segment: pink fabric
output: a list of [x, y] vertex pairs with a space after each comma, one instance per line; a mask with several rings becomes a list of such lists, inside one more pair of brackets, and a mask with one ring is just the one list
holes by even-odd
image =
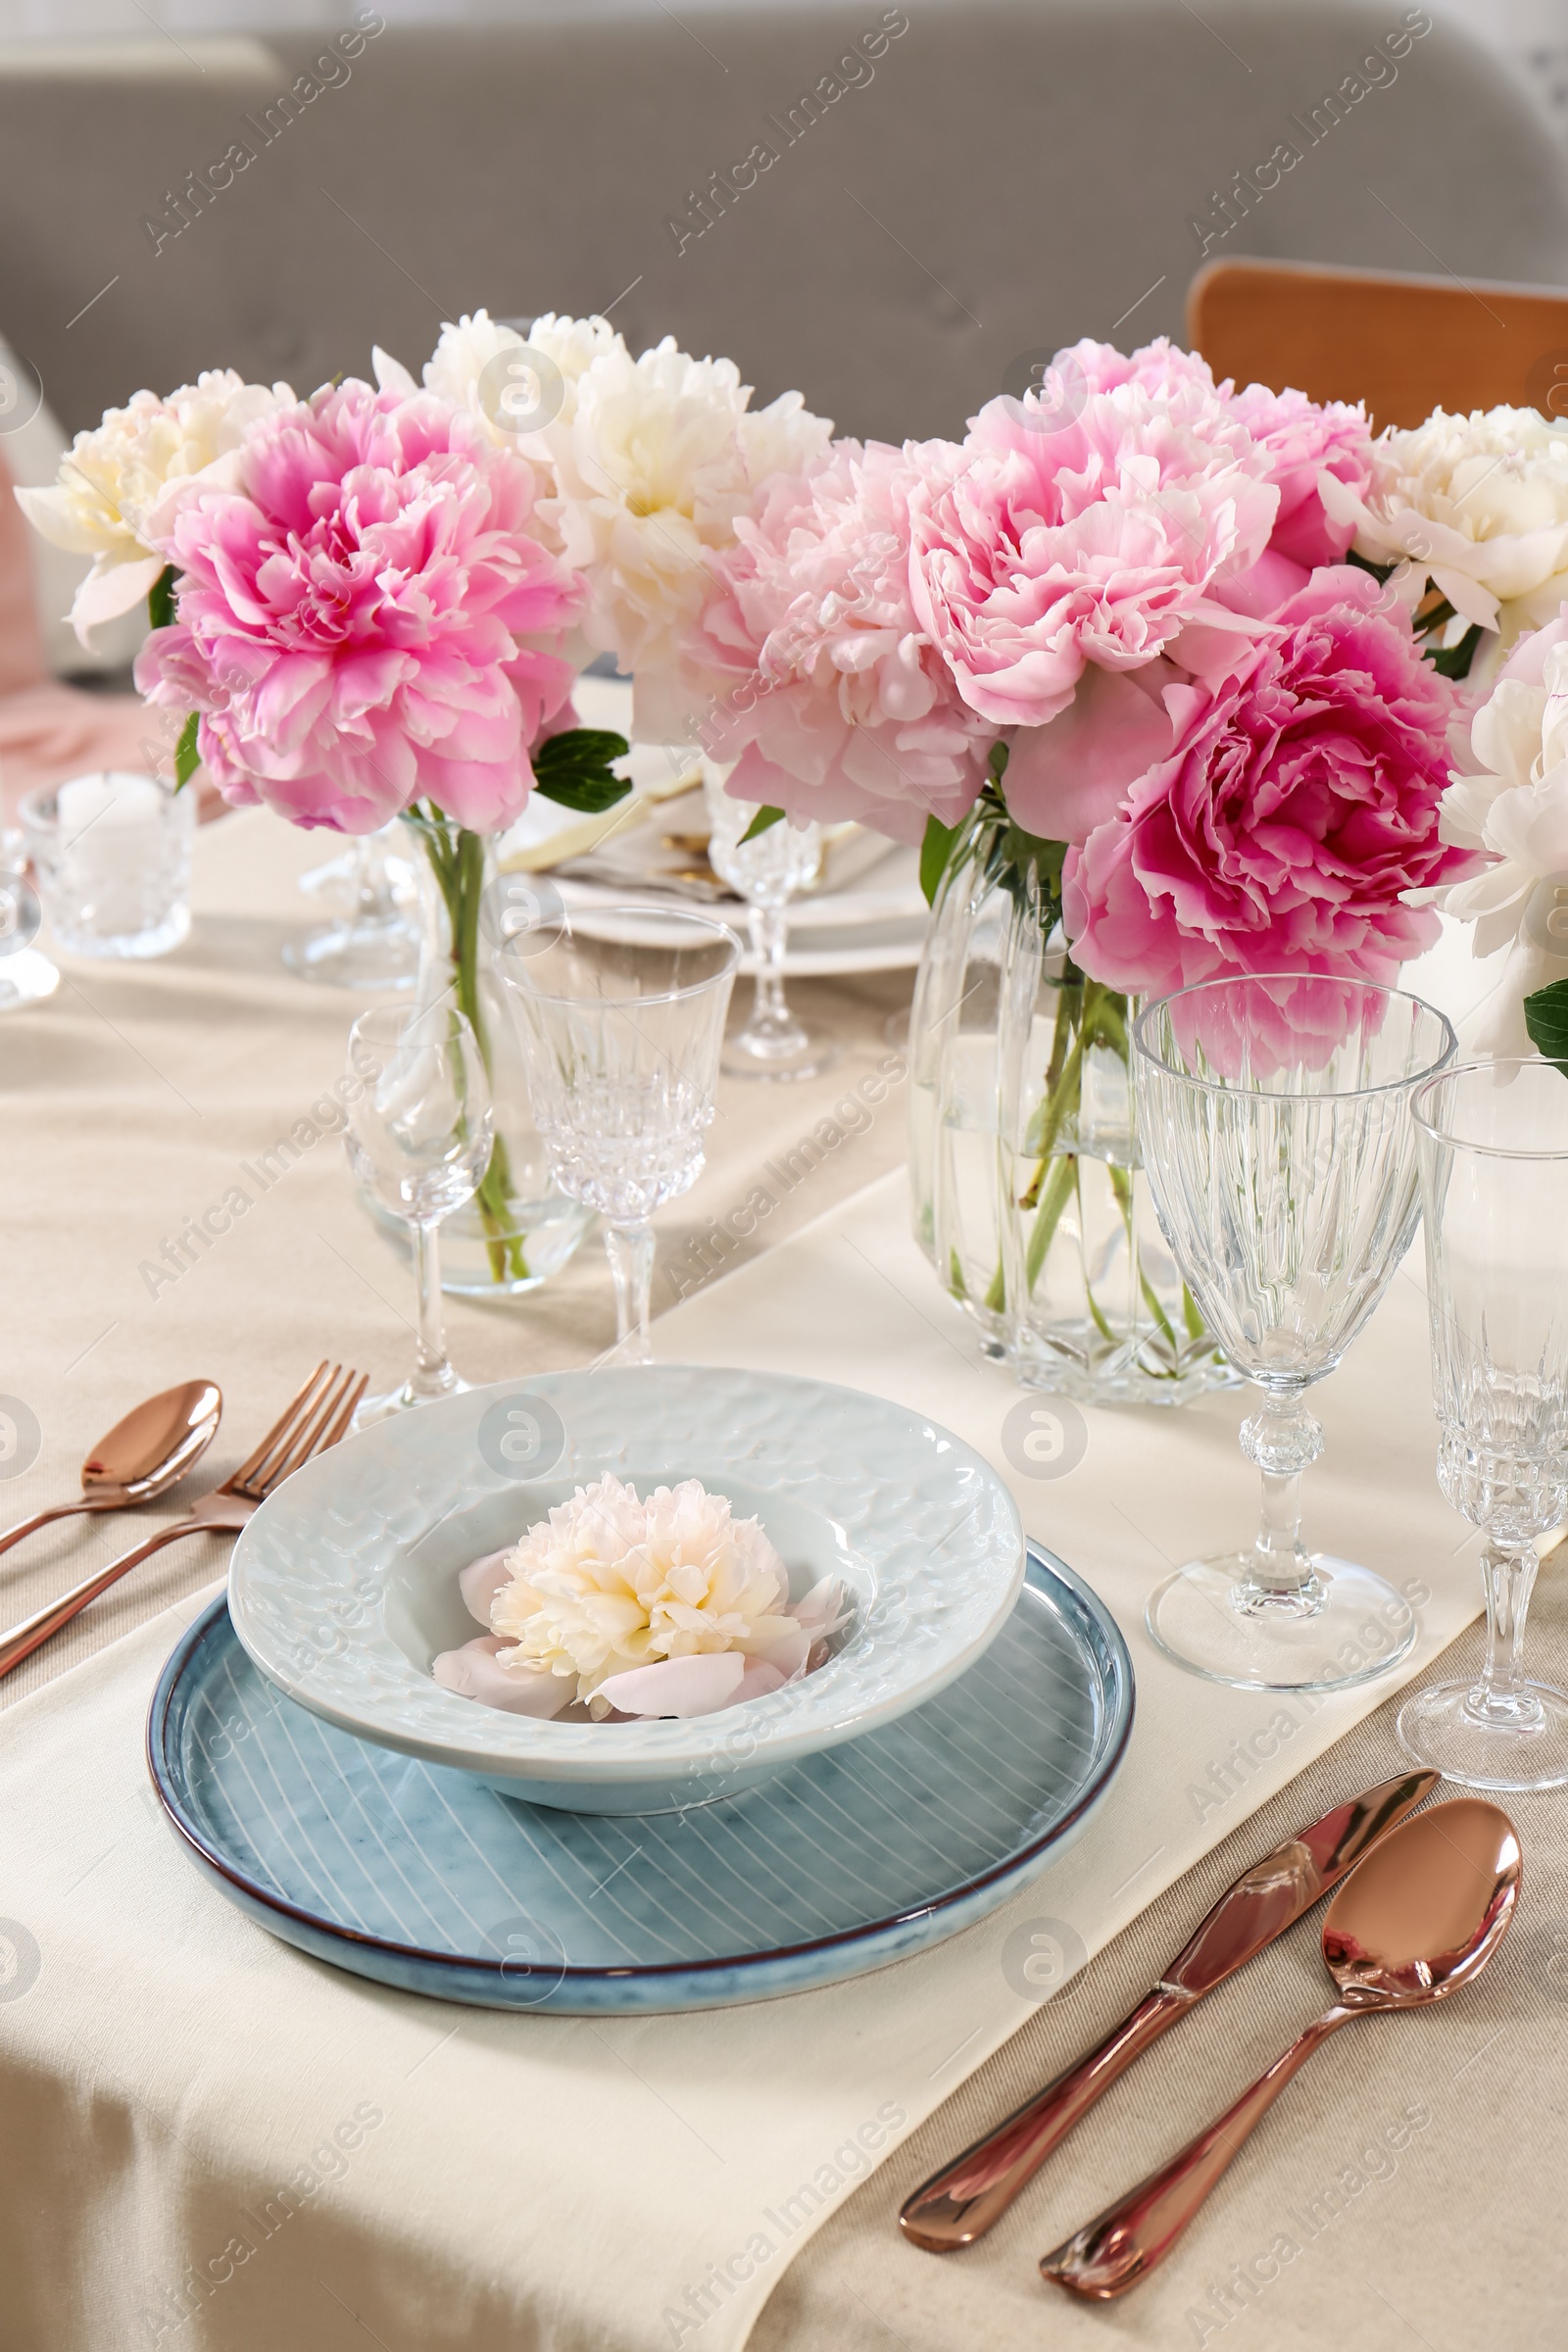
[[1252, 662], [1218, 694], [1199, 701], [1173, 751], [1133, 787], [1125, 811], [1095, 829], [1064, 868], [1064, 916], [1076, 959], [1091, 976], [1129, 993], [1160, 995], [1228, 970], [1331, 972], [1383, 982], [1437, 937], [1437, 917], [1402, 904], [1403, 892], [1456, 877], [1468, 857], [1439, 841], [1438, 807], [1448, 776], [1447, 728], [1459, 702], [1454, 689], [1419, 658], [1407, 617], [1367, 573], [1348, 567], [1325, 567], [1283, 611]]
[[531, 535], [537, 477], [526, 460], [490, 444], [475, 419], [427, 394], [379, 393], [353, 378], [254, 424], [240, 450], [240, 490], [208, 487], [183, 499], [160, 547], [181, 573], [175, 624], [149, 637], [135, 673], [150, 701], [202, 713], [198, 740], [207, 770], [233, 806], [265, 802], [294, 822], [359, 834], [376, 829], [423, 795], [467, 828], [489, 834], [514, 820], [533, 787], [529, 746], [569, 698], [574, 672], [553, 648], [580, 606], [581, 578]]

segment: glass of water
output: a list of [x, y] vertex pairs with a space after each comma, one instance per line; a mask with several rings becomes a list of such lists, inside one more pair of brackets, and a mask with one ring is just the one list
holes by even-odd
[[517, 931], [496, 950], [495, 965], [508, 987], [529, 1074], [533, 1112], [560, 1192], [600, 1212], [617, 1297], [617, 1355], [627, 1362], [652, 1362], [648, 1329], [654, 1244], [650, 1220], [660, 1205], [690, 1189], [704, 1164], [704, 1137], [713, 1115], [719, 1053], [740, 947], [729, 928], [703, 915], [629, 906], [586, 910]]
[[1412, 1757], [1463, 1785], [1494, 1790], [1544, 1789], [1568, 1784], [1568, 1693], [1524, 1675], [1525, 1626], [1538, 1564], [1537, 1540], [1568, 1514], [1568, 1077], [1554, 1063], [1531, 1057], [1458, 1065], [1426, 1085], [1414, 1100], [1422, 1184], [1440, 1485], [1448, 1502], [1486, 1535], [1481, 1563], [1487, 1617], [1486, 1654], [1480, 1676], [1428, 1686], [1407, 1702], [1396, 1721], [1399, 1740]]
[[109, 771], [83, 775], [31, 794], [22, 804], [21, 815], [27, 849], [57, 945], [73, 955], [101, 958], [147, 958], [165, 955], [183, 942], [190, 928], [190, 880], [196, 813], [195, 791], [172, 788], [151, 775]]

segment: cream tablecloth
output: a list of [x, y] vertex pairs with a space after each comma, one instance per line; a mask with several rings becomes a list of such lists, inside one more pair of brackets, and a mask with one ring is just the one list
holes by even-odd
[[[140, 1727], [156, 1666], [221, 1556], [203, 1542], [162, 1556], [4, 1687], [28, 1695], [0, 1726], [0, 1902], [14, 1958], [0, 1991], [2, 2342], [56, 2352], [142, 2343], [418, 2347], [740, 2345], [768, 2299], [758, 2341], [970, 2343], [1025, 2328], [1188, 2341], [1219, 2253], [1250, 2257], [1252, 2207], [1193, 2246], [1160, 2283], [1108, 2319], [1043, 2304], [1026, 2256], [1111, 2186], [1170, 2121], [1179, 2079], [1204, 2103], [1298, 2013], [1298, 1957], [1270, 1956], [1210, 2031], [1197, 2020], [1081, 2138], [990, 2250], [943, 2270], [889, 2237], [885, 2213], [929, 2160], [1111, 2008], [1230, 1867], [1206, 1856], [1306, 1765], [1334, 1794], [1372, 1775], [1357, 1755], [1315, 1763], [1378, 1696], [1282, 1708], [1164, 1669], [1137, 1624], [1150, 1579], [1250, 1510], [1233, 1396], [1181, 1415], [1090, 1415], [1088, 1454], [1068, 1478], [1014, 1483], [1030, 1525], [1093, 1579], [1129, 1632], [1141, 1687], [1130, 1761], [1094, 1831], [1004, 1914], [904, 1967], [817, 1994], [699, 2019], [583, 2021], [503, 2017], [391, 1994], [303, 1959], [241, 1919], [192, 1874], [158, 1815], [139, 1765]], [[326, 1138], [176, 1283], [150, 1296], [140, 1265], [317, 1099], [338, 1066], [347, 1004], [289, 981], [275, 961], [311, 845], [251, 817], [203, 838], [197, 933], [180, 956], [136, 973], [72, 966], [61, 1003], [5, 1030], [11, 1395], [38, 1419], [40, 1457], [6, 1490], [19, 1513], [62, 1490], [83, 1448], [135, 1394], [197, 1371], [220, 1378], [231, 1403], [213, 1468], [232, 1463], [309, 1361], [328, 1348], [386, 1377], [407, 1348], [405, 1273], [354, 1208], [336, 1144]], [[907, 1240], [900, 1181], [854, 1190], [901, 1155], [902, 1091], [879, 1031], [902, 987], [867, 983], [815, 996], [846, 1033], [843, 1072], [811, 1090], [727, 1090], [705, 1186], [664, 1229], [662, 1265], [699, 1273], [688, 1244], [761, 1182], [777, 1197], [765, 1240], [822, 1211], [808, 1233], [691, 1298], [660, 1330], [666, 1355], [813, 1369], [916, 1401], [1005, 1463], [1001, 1428], [1018, 1394], [977, 1358]], [[1331, 1449], [1315, 1478], [1314, 1534], [1410, 1581], [1428, 1656], [1471, 1611], [1472, 1561], [1433, 1488], [1420, 1298], [1407, 1275], [1322, 1401]], [[1322, 2129], [1356, 2138], [1411, 2101], [1432, 2108], [1398, 2154], [1405, 2180], [1440, 2174], [1444, 2196], [1409, 2219], [1424, 2286], [1456, 2239], [1470, 2106], [1418, 2095], [1446, 2046], [1486, 2108], [1497, 2228], [1529, 2229], [1541, 2132], [1519, 2154], [1517, 2097], [1561, 2099], [1544, 2043], [1562, 2021], [1543, 1959], [1529, 2093], [1488, 2005], [1520, 1993], [1516, 1964], [1439, 2018], [1367, 2029], [1360, 2056], [1323, 2057]], [[594, 1250], [523, 1309], [455, 1308], [453, 1341], [475, 1377], [589, 1358], [608, 1335], [608, 1287]], [[1040, 2017], [1001, 1965], [1007, 1936], [1040, 1918], [1062, 1922], [1092, 1954], [1124, 1938]], [[108, 1527], [43, 1540], [0, 1568], [10, 1616], [124, 1538]], [[1269, 2311], [1298, 2314], [1306, 2265], [1225, 2324], [1269, 2344]], [[1539, 2266], [1513, 2288], [1523, 2332], [1551, 2307]], [[1261, 2141], [1235, 2193], [1283, 2194]], [[822, 1156], [793, 1187], [774, 1179], [808, 1133]], [[1316, 1791], [1277, 1799], [1281, 1821], [1321, 1808]], [[942, 2104], [1000, 2050], [957, 2115]], [[1149, 1933], [1132, 1925], [1169, 1887]]]

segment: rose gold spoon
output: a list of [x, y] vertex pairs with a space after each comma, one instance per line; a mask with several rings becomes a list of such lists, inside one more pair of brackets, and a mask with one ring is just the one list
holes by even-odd
[[74, 1515], [114, 1510], [160, 1496], [177, 1483], [197, 1461], [217, 1433], [222, 1410], [221, 1391], [209, 1380], [191, 1381], [147, 1399], [122, 1418], [93, 1448], [81, 1467], [82, 1499], [42, 1509], [0, 1535], [0, 1553], [50, 1522]]
[[1225, 2113], [1168, 2162], [1040, 2261], [1041, 2276], [1084, 2299], [1110, 2300], [1131, 2288], [1162, 2263], [1261, 2117], [1310, 2054], [1346, 2022], [1371, 2012], [1426, 2004], [1446, 1997], [1484, 1969], [1510, 1923], [1521, 1875], [1520, 1847], [1512, 1824], [1499, 1808], [1479, 1798], [1460, 1798], [1412, 1817], [1385, 1837], [1348, 1878], [1330, 1905], [1322, 1929], [1323, 1954], [1341, 1995]]

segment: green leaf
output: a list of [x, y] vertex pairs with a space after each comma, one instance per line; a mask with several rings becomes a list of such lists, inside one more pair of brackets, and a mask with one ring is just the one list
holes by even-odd
[[1457, 680], [1467, 677], [1474, 658], [1485, 632], [1481, 624], [1472, 624], [1457, 644], [1449, 648], [1426, 651], [1425, 658], [1438, 672], [1448, 679]]
[[1381, 583], [1387, 581], [1397, 567], [1397, 562], [1382, 564], [1373, 562], [1360, 555], [1352, 547], [1343, 559], [1347, 564], [1366, 571]]
[[166, 566], [149, 590], [147, 599], [150, 628], [155, 630], [172, 625], [175, 619], [174, 589], [177, 575], [172, 564]]
[[739, 840], [743, 844], [757, 838], [784, 819], [785, 811], [779, 808], [765, 805], [760, 807]]
[[1560, 979], [1524, 998], [1523, 1007], [1528, 1035], [1542, 1055], [1568, 1077], [1568, 979]]
[[1000, 740], [993, 745], [988, 758], [988, 769], [995, 781], [1000, 785], [1004, 774], [1009, 760], [1009, 748]]
[[187, 714], [175, 746], [174, 755], [175, 790], [179, 790], [187, 783], [200, 763], [197, 738], [200, 713], [193, 710]]
[[934, 816], [928, 816], [922, 841], [919, 865], [919, 882], [928, 905], [934, 905], [937, 892], [950, 858], [954, 842], [958, 830], [957, 826], [948, 827]]
[[632, 790], [630, 779], [615, 775], [612, 762], [625, 758], [629, 749], [625, 737], [607, 730], [568, 729], [548, 739], [533, 756], [535, 788], [543, 797], [582, 813], [599, 814], [620, 803]]

